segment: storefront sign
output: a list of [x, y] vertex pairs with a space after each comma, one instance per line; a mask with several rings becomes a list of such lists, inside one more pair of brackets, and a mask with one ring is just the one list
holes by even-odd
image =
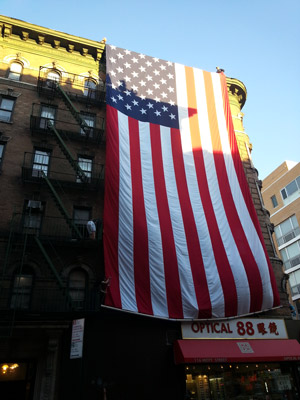
[[70, 359], [81, 358], [82, 358], [83, 343], [84, 329], [84, 319], [76, 319], [78, 320], [73, 320], [72, 327], [71, 349], [70, 352]]
[[284, 320], [280, 319], [231, 319], [233, 320], [204, 322], [199, 321], [189, 322], [183, 322], [181, 326], [182, 330], [182, 339], [222, 339], [226, 338], [231, 339], [241, 339], [245, 338], [252, 339], [283, 339], [288, 338]]

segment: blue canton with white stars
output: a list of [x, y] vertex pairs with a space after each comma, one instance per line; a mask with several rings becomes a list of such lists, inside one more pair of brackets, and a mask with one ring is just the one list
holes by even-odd
[[106, 45], [106, 63], [107, 67], [106, 86], [106, 99], [107, 103], [121, 112], [137, 120], [165, 126], [173, 128], [178, 128], [178, 111], [176, 103], [177, 96], [176, 95], [175, 72], [174, 63], [151, 57], [116, 47], [111, 45]]

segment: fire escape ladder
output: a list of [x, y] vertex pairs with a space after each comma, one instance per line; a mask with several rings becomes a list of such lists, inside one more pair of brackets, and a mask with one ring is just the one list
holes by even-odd
[[79, 239], [82, 239], [82, 235], [78, 228], [69, 215], [62, 202], [58, 194], [50, 181], [43, 171], [41, 171], [42, 176], [45, 180], [49, 188], [55, 202], [55, 203], [59, 210], [62, 215], [66, 221], [71, 230], [73, 230], [76, 235]]
[[59, 84], [57, 83], [56, 85], [56, 89], [63, 101], [77, 122], [84, 131], [88, 138], [89, 135], [90, 129], [90, 128], [81, 116], [79, 112], [75, 107], [68, 96]]
[[90, 180], [89, 179], [84, 172], [80, 167], [77, 162], [73, 157], [71, 153], [64, 142], [62, 138], [54, 126], [53, 122], [49, 119], [48, 125], [49, 129], [53, 132], [59, 146], [62, 152], [65, 156], [74, 170], [76, 174], [76, 175], [82, 182], [86, 183]]
[[38, 237], [39, 236], [34, 236], [35, 241], [49, 266], [60, 288], [61, 289], [62, 289], [64, 294], [66, 295], [68, 304], [71, 305], [72, 305], [72, 300], [68, 293], [66, 293], [66, 289], [64, 284], [54, 265], [51, 260], [45, 248], [42, 243]]

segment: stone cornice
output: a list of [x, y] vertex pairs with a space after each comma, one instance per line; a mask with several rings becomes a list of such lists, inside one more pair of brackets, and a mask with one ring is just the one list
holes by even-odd
[[106, 38], [99, 42], [75, 36], [28, 23], [24, 21], [3, 16], [0, 15], [0, 22], [1, 36], [2, 40], [6, 40], [11, 37], [18, 38], [24, 44], [29, 42], [27, 41], [35, 42], [36, 46], [40, 46], [41, 48], [46, 44], [51, 45], [51, 48], [59, 50], [63, 48], [70, 53], [75, 53], [80, 54], [83, 59], [88, 56], [92, 56], [95, 61], [100, 61], [105, 47]]
[[229, 92], [233, 95], [237, 97], [238, 101], [241, 106], [241, 110], [244, 105], [246, 101], [247, 95], [247, 91], [245, 85], [240, 81], [238, 79], [226, 77], [227, 87]]
[[61, 47], [57, 49], [53, 48], [48, 44], [41, 46], [37, 45], [37, 43], [32, 40], [22, 41], [15, 37], [10, 37], [5, 40], [10, 49], [13, 49], [17, 52], [21, 52], [21, 54], [26, 52], [52, 59], [57, 61], [61, 61], [78, 65], [83, 66], [90, 69], [93, 68], [98, 68], [98, 62], [90, 55], [84, 57], [77, 52], [70, 53], [66, 49]]

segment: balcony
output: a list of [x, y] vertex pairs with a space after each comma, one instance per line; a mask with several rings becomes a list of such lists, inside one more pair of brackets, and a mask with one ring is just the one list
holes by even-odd
[[288, 232], [284, 235], [278, 238], [277, 239], [278, 247], [279, 247], [300, 235], [300, 228], [298, 227], [296, 227], [296, 228]]
[[[31, 214], [21, 213], [14, 213], [11, 223], [11, 230], [14, 234], [14, 238], [21, 238], [23, 234], [33, 235], [37, 235], [40, 240], [44, 241], [60, 242], [74, 244], [72, 243], [78, 244], [77, 236], [68, 225], [63, 217], [49, 216], [45, 216], [40, 212], [36, 212]], [[102, 223], [100, 220], [96, 224], [96, 234], [95, 239], [90, 240], [86, 226], [87, 220], [82, 220], [72, 219], [73, 222], [80, 232], [83, 239], [87, 246], [91, 245], [96, 242], [97, 247], [102, 239]]]
[[294, 257], [289, 259], [286, 261], [284, 263], [285, 270], [287, 270], [287, 271], [298, 266], [300, 266], [300, 255], [298, 255]]
[[97, 106], [101, 106], [105, 104], [105, 85], [99, 78], [97, 81], [93, 78], [62, 71], [54, 70], [52, 68], [40, 67], [37, 88], [39, 94], [49, 98], [53, 98], [58, 96], [56, 89], [55, 81], [59, 84], [71, 100], [83, 103]]
[[22, 167], [22, 180], [26, 183], [36, 183], [40, 184], [46, 182], [42, 175], [45, 174], [53, 185], [54, 186], [60, 186], [64, 188], [68, 187], [70, 188], [82, 190], [97, 190], [103, 187], [104, 177], [104, 164], [100, 164], [94, 163], [92, 159], [87, 159], [81, 158], [78, 163], [87, 178], [85, 182], [80, 179], [66, 158], [62, 157], [55, 157], [45, 151], [38, 151], [34, 153], [25, 152]]
[[[103, 141], [104, 133], [104, 118], [96, 117], [95, 115], [87, 114], [82, 114], [81, 117], [89, 126], [88, 130], [84, 131], [72, 117], [70, 119], [70, 112], [66, 109], [46, 107], [48, 111], [47, 117], [43, 116], [43, 107], [39, 104], [33, 104], [32, 111], [30, 118], [30, 129], [33, 136], [51, 137], [53, 135], [52, 131], [48, 128], [48, 122], [52, 121], [55, 127], [64, 140], [72, 140], [87, 143], [99, 144]], [[53, 116], [49, 115], [49, 110], [53, 110]]]
[[87, 290], [83, 293], [68, 289], [67, 284], [65, 289], [60, 289], [55, 286], [55, 282], [39, 282], [37, 279], [31, 290], [19, 288], [14, 290], [11, 286], [11, 281], [3, 279], [2, 282], [2, 286], [0, 289], [0, 311], [16, 311], [25, 314], [36, 314], [47, 313], [94, 312], [100, 309], [101, 302], [103, 295], [100, 291], [93, 288], [93, 290]]

